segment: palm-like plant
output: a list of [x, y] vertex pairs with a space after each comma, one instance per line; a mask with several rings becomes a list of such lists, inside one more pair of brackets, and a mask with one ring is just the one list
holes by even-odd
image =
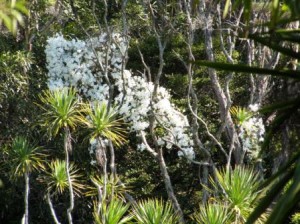
[[105, 138], [110, 140], [118, 146], [125, 142], [125, 129], [122, 127], [124, 123], [122, 119], [118, 119], [117, 116], [117, 112], [114, 107], [109, 109], [105, 103], [99, 104], [101, 103], [96, 103], [91, 107], [89, 108], [88, 115], [88, 119], [86, 122], [87, 127], [90, 129], [90, 138], [93, 139], [101, 138]]
[[[66, 163], [65, 161], [57, 160], [53, 160], [48, 166], [49, 170], [45, 170], [44, 176], [40, 179], [46, 184], [47, 184], [47, 191], [52, 193], [55, 194], [63, 194], [68, 187], [69, 184], [66, 169]], [[79, 171], [73, 163], [69, 163], [69, 173], [75, 195], [79, 195], [84, 187], [84, 185], [80, 183], [80, 178], [83, 176], [79, 174]]]
[[85, 123], [90, 131], [90, 140], [96, 140], [97, 145], [96, 150], [96, 156], [98, 163], [102, 166], [103, 170], [103, 189], [99, 195], [98, 210], [99, 211], [106, 197], [107, 193], [107, 165], [106, 146], [102, 144], [104, 139], [107, 139], [115, 144], [115, 145], [120, 146], [125, 140], [125, 131], [123, 127], [122, 128], [123, 123], [122, 119], [118, 119], [116, 110], [114, 108], [110, 108], [104, 103], [100, 104], [96, 103], [88, 109], [88, 118]]
[[[66, 163], [65, 161], [57, 160], [53, 160], [48, 166], [40, 180], [46, 184], [47, 184], [47, 200], [51, 211], [52, 217], [53, 217], [56, 224], [60, 223], [59, 222], [55, 211], [52, 202], [51, 197], [52, 195], [56, 195], [63, 194], [69, 187], [68, 176], [66, 170]], [[84, 187], [85, 186], [80, 183], [80, 180], [79, 180], [81, 176], [73, 163], [70, 163], [69, 168], [70, 179], [71, 179], [73, 189], [75, 194], [79, 195]]]
[[174, 213], [172, 206], [169, 202], [165, 203], [161, 200], [155, 199], [154, 200], [151, 199], [147, 200], [141, 201], [134, 205], [134, 207], [132, 213], [136, 222], [140, 224], [162, 224], [160, 223], [169, 224], [174, 224], [179, 223], [179, 216]]
[[71, 138], [71, 129], [75, 129], [79, 124], [84, 122], [85, 120], [83, 113], [86, 109], [83, 103], [82, 104], [76, 95], [75, 89], [71, 88], [63, 88], [63, 89], [52, 91], [48, 90], [44, 91], [42, 95], [40, 95], [40, 99], [42, 103], [38, 105], [44, 112], [40, 122], [41, 126], [46, 128], [50, 138], [55, 137], [59, 132], [62, 128], [64, 131], [64, 146], [66, 166], [66, 170], [68, 181], [69, 190], [70, 196], [70, 206], [67, 211], [69, 223], [72, 223], [72, 217], [71, 213], [74, 208], [74, 196], [72, 182], [70, 175], [69, 164], [69, 151], [72, 151]]
[[212, 177], [210, 180], [215, 189], [221, 188], [222, 197], [224, 201], [228, 204], [228, 207], [232, 210], [234, 218], [236, 222], [241, 223], [245, 222], [247, 218], [253, 210], [257, 204], [258, 200], [258, 196], [260, 192], [258, 188], [259, 186], [259, 179], [257, 174], [255, 174], [253, 170], [242, 167], [237, 167], [233, 170], [216, 171], [217, 182]]
[[[42, 103], [37, 105], [44, 111], [41, 117], [40, 124], [43, 128], [44, 126], [47, 131], [47, 133], [50, 138], [54, 137], [58, 134], [61, 129], [74, 129], [81, 123], [85, 121], [83, 114], [86, 110], [85, 104], [80, 101], [76, 94], [76, 90], [73, 88], [64, 88], [62, 89], [58, 89], [53, 91], [47, 90], [40, 95], [40, 99]], [[69, 147], [68, 150], [72, 150]]]
[[231, 213], [226, 206], [226, 205], [219, 203], [210, 203], [205, 206], [201, 206], [198, 212], [194, 214], [193, 218], [198, 222], [196, 223], [205, 224], [227, 224], [232, 223], [232, 217]]
[[234, 118], [237, 124], [240, 125], [244, 123], [246, 121], [250, 119], [253, 115], [253, 113], [245, 108], [240, 107], [236, 106], [234, 106], [230, 108], [230, 112], [231, 114]]
[[42, 148], [36, 147], [31, 145], [26, 138], [22, 137], [16, 137], [13, 141], [11, 149], [7, 149], [6, 152], [9, 158], [10, 165], [12, 169], [12, 177], [24, 176], [25, 182], [25, 194], [24, 198], [25, 204], [25, 210], [23, 219], [25, 224], [28, 224], [29, 210], [29, 192], [30, 182], [29, 184], [30, 173], [35, 170], [38, 170], [43, 167], [43, 163], [44, 161], [45, 155], [40, 152]]
[[128, 210], [129, 206], [128, 204], [126, 205], [121, 201], [117, 199], [114, 199], [109, 202], [105, 202], [101, 208], [100, 213], [97, 211], [98, 209], [96, 205], [94, 207], [95, 210], [93, 214], [94, 215], [94, 219], [96, 224], [117, 224], [130, 223], [128, 222], [132, 219], [132, 215], [125, 215]]
[[[125, 200], [124, 195], [127, 191], [128, 193], [128, 188], [122, 183], [117, 175], [110, 175], [110, 177], [108, 180], [106, 185], [107, 187], [106, 191], [108, 196], [109, 195], [113, 198], [117, 198], [121, 200]], [[97, 196], [99, 193], [99, 187], [104, 186], [104, 177], [102, 176], [96, 175], [91, 177], [91, 180], [94, 186], [93, 187], [89, 187], [89, 191], [85, 194], [88, 196]]]

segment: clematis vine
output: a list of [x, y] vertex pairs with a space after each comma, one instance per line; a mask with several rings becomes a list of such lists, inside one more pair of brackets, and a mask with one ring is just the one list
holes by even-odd
[[262, 119], [258, 114], [254, 114], [258, 111], [260, 105], [254, 104], [250, 104], [249, 108], [252, 114], [252, 116], [240, 123], [239, 130], [239, 136], [242, 141], [243, 147], [244, 150], [249, 153], [251, 159], [258, 159], [260, 150], [260, 144], [264, 141], [265, 127]]
[[[48, 39], [46, 49], [48, 76], [48, 87], [51, 89], [66, 87], [75, 87], [81, 95], [91, 101], [99, 101], [101, 102], [111, 100], [119, 109], [119, 114], [123, 116], [131, 125], [129, 131], [137, 133], [138, 136], [141, 131], [146, 131], [149, 127], [149, 115], [153, 112], [155, 119], [155, 129], [160, 129], [158, 136], [158, 142], [160, 146], [170, 149], [176, 144], [182, 151], [178, 151], [178, 156], [185, 156], [191, 159], [195, 157], [192, 138], [188, 132], [189, 124], [187, 118], [170, 102], [171, 96], [166, 88], [159, 86], [154, 99], [153, 95], [154, 89], [154, 84], [142, 77], [133, 75], [130, 71], [124, 69], [123, 63], [128, 43], [120, 34], [114, 33], [110, 37], [106, 34], [86, 40], [80, 40], [76, 39], [68, 40], [64, 38], [61, 34], [57, 34], [53, 37]], [[145, 150], [145, 145], [141, 144], [136, 147], [141, 150]], [[109, 99], [111, 90], [114, 90], [113, 99]], [[95, 147], [91, 143], [90, 154]]]

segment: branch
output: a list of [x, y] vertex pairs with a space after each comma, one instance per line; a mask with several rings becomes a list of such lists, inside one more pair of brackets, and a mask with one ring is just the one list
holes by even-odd
[[146, 146], [146, 150], [152, 154], [153, 156], [157, 158], [158, 154], [158, 153], [153, 150], [149, 145], [146, 139], [144, 131], [140, 131], [140, 134], [142, 138], [143, 144]]

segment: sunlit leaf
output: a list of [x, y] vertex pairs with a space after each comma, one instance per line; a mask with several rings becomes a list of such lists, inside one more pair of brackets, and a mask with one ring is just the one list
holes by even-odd
[[218, 70], [238, 72], [245, 73], [250, 73], [260, 75], [267, 75], [278, 76], [282, 77], [298, 79], [300, 80], [300, 71], [288, 70], [277, 70], [254, 67], [249, 66], [240, 64], [233, 64], [214, 62], [199, 60], [198, 60], [194, 62], [196, 63], [195, 64], [202, 66], [204, 66], [214, 68]]

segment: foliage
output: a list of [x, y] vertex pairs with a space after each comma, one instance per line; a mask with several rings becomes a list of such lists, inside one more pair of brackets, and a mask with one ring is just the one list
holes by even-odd
[[30, 69], [34, 61], [31, 54], [27, 52], [19, 51], [15, 52], [4, 52], [0, 55], [0, 59], [1, 79], [2, 81], [0, 85], [1, 90], [0, 95], [0, 102], [1, 104], [4, 98], [10, 97], [14, 94], [23, 94], [24, 90], [28, 89], [28, 75], [26, 75]]
[[[47, 164], [47, 168], [44, 169], [44, 171], [43, 175], [39, 178], [41, 182], [45, 183], [47, 186], [47, 191], [51, 193], [52, 194], [63, 194], [68, 187], [68, 180], [66, 170], [66, 165], [65, 161], [63, 161], [56, 159]], [[70, 177], [75, 194], [79, 195], [82, 191], [84, 189], [84, 185], [82, 183], [82, 179], [79, 179], [83, 176], [79, 174], [79, 171], [73, 163], [70, 163], [69, 169], [70, 175]]]
[[[31, 94], [32, 90], [30, 87], [32, 82], [30, 75], [33, 63], [35, 63], [33, 56], [30, 52], [20, 51], [10, 51], [0, 53], [0, 109], [1, 107], [0, 114], [1, 132], [4, 138], [11, 138], [17, 135], [28, 135], [28, 127], [31, 122], [30, 116], [34, 114], [29, 108], [33, 107], [32, 106], [32, 96]], [[24, 109], [28, 108], [28, 110]]]
[[292, 216], [291, 220], [291, 224], [299, 224], [300, 222], [300, 213], [296, 213]]
[[6, 153], [8, 156], [9, 164], [12, 170], [12, 177], [15, 177], [24, 175], [25, 173], [29, 173], [35, 170], [39, 170], [44, 167], [43, 163], [45, 158], [45, 154], [41, 153], [41, 147], [36, 147], [31, 145], [26, 138], [22, 137], [19, 136], [14, 139], [12, 143], [11, 148], [7, 148]]
[[27, 10], [25, 3], [27, 3], [23, 0], [13, 0], [5, 1], [5, 0], [0, 2], [0, 25], [2, 25], [2, 21], [8, 30], [14, 34], [16, 34], [17, 30], [17, 24], [24, 25], [24, 20], [23, 15], [27, 15], [29, 14], [28, 9]]
[[257, 174], [253, 170], [238, 166], [233, 170], [226, 170], [216, 171], [216, 181], [212, 178], [210, 179], [212, 186], [216, 189], [220, 188], [221, 200], [219, 203], [223, 201], [223, 206], [227, 206], [227, 207], [231, 212], [233, 216], [233, 220], [239, 223], [241, 222], [244, 223], [254, 209], [258, 202], [259, 188], [259, 179]]
[[[50, 89], [60, 88], [72, 86], [79, 89], [82, 97], [95, 101], [105, 102], [106, 101], [111, 101], [119, 106], [118, 111], [124, 118], [125, 121], [131, 124], [130, 131], [135, 132], [139, 135], [141, 131], [144, 131], [149, 128], [151, 110], [155, 111], [155, 128], [162, 128], [166, 131], [164, 136], [158, 138], [158, 144], [169, 149], [174, 145], [180, 146], [181, 150], [178, 154], [180, 157], [184, 155], [190, 159], [194, 158], [193, 142], [191, 138], [191, 134], [188, 130], [189, 124], [187, 119], [170, 101], [170, 94], [168, 90], [160, 86], [156, 89], [153, 82], [148, 82], [144, 77], [138, 76], [133, 76], [129, 70], [122, 70], [123, 56], [128, 44], [125, 38], [117, 33], [112, 33], [110, 38], [115, 39], [112, 44], [108, 43], [107, 34], [103, 33], [97, 38], [90, 39], [89, 41], [77, 40], [66, 40], [62, 35], [56, 35], [56, 37], [49, 38], [46, 48], [46, 52], [48, 63], [49, 76], [48, 85]], [[116, 89], [118, 94], [110, 96], [110, 89]], [[137, 147], [141, 150], [145, 150], [145, 145], [141, 144]], [[97, 69], [99, 65], [93, 61], [98, 61], [102, 65], [100, 71]], [[104, 78], [109, 71], [111, 79]], [[103, 48], [104, 44], [109, 44], [108, 48]], [[71, 53], [75, 50], [76, 54]]]
[[227, 224], [232, 223], [232, 218], [230, 212], [226, 206], [226, 205], [219, 203], [209, 203], [205, 206], [200, 206], [200, 208], [198, 212], [194, 214], [194, 219], [200, 224]]
[[57, 135], [62, 128], [69, 127], [74, 130], [78, 125], [78, 123], [84, 123], [85, 121], [83, 114], [84, 111], [86, 111], [83, 104], [79, 100], [77, 96], [75, 89], [71, 88], [65, 88], [61, 90], [59, 89], [53, 91], [45, 90], [40, 96], [40, 101], [44, 104], [36, 104], [44, 111], [39, 121], [40, 125], [46, 129], [50, 138]]
[[252, 112], [245, 108], [234, 106], [235, 107], [231, 107], [230, 110], [231, 115], [235, 118], [238, 125], [244, 124], [243, 123], [251, 118], [253, 114], [252, 113]]
[[90, 137], [92, 140], [96, 139], [100, 137], [101, 138], [109, 139], [110, 140], [118, 146], [119, 146], [126, 141], [125, 138], [125, 129], [121, 126], [123, 125], [123, 121], [121, 118], [117, 119], [117, 112], [115, 108], [108, 108], [108, 106], [104, 103], [100, 104], [99, 102], [95, 102], [88, 110], [87, 115], [88, 117], [85, 123], [90, 131]]
[[179, 222], [179, 218], [174, 212], [170, 203], [165, 203], [160, 199], [149, 199], [147, 200], [143, 200], [134, 205], [133, 208], [132, 214], [134, 215], [134, 220], [138, 222], [136, 223], [143, 224], [158, 224], [162, 223], [167, 224], [175, 224]]
[[121, 200], [112, 198], [112, 200], [108, 202], [104, 202], [100, 210], [100, 214], [98, 214], [97, 210], [97, 206], [95, 206], [93, 216], [94, 214], [94, 219], [96, 224], [116, 224], [131, 223], [129, 222], [132, 218], [133, 217], [130, 215], [126, 215], [127, 212], [129, 208], [129, 204], [124, 204]]
[[[247, 156], [253, 145], [260, 147], [256, 151], [263, 167], [261, 175], [268, 178], [281, 157], [275, 154], [291, 146], [292, 150], [286, 152], [286, 160], [295, 154], [292, 160], [259, 188], [257, 177], [246, 169], [235, 175], [236, 170], [219, 170], [210, 184], [215, 188], [210, 193], [208, 202], [202, 202], [200, 209], [192, 218], [198, 223], [220, 223], [232, 222], [243, 223], [257, 205], [257, 209], [249, 219], [249, 223], [267, 213], [270, 207], [273, 211], [267, 223], [282, 223], [290, 218], [298, 205], [299, 191], [299, 155], [297, 149], [299, 142], [298, 117], [300, 105], [298, 90], [287, 96], [284, 92], [292, 81], [297, 88], [299, 83], [298, 59], [299, 29], [294, 29], [289, 25], [299, 20], [300, 4], [294, 0], [253, 1], [249, 0], [223, 1], [197, 1], [187, 6], [186, 1], [172, 2], [150, 1], [55, 1], [51, 0], [27, 1], [8, 0], [0, 2], [0, 20], [15, 36], [11, 36], [1, 26], [0, 81], [0, 150], [5, 152], [2, 159], [5, 163], [0, 175], [4, 185], [0, 188], [1, 205], [0, 223], [19, 222], [22, 211], [22, 184], [20, 180], [9, 182], [9, 169], [23, 161], [10, 159], [11, 148], [1, 149], [13, 138], [21, 134], [37, 140], [39, 145], [46, 145], [48, 156], [44, 174], [40, 179], [46, 184], [51, 197], [55, 194], [55, 208], [61, 221], [66, 219], [65, 208], [68, 197], [65, 191], [70, 185], [67, 180], [66, 169], [70, 167], [70, 177], [75, 193], [83, 190], [84, 175], [100, 186], [107, 185], [107, 194], [100, 211], [95, 207], [94, 219], [95, 223], [120, 223], [136, 214], [143, 216], [161, 217], [163, 202], [158, 200], [146, 210], [148, 197], [168, 198], [156, 158], [143, 151], [145, 147], [139, 137], [139, 132], [144, 131], [150, 147], [156, 150], [161, 148], [176, 195], [187, 218], [206, 190], [205, 175], [214, 174], [214, 166], [221, 167], [225, 165], [225, 157], [211, 140], [208, 131], [217, 138], [226, 153], [231, 157], [231, 145], [228, 138], [227, 123], [223, 123], [220, 109], [208, 72], [203, 65], [217, 69], [220, 86], [228, 95], [227, 110], [233, 105], [246, 105], [248, 101], [250, 81], [248, 73], [255, 79], [264, 78], [267, 74], [273, 86], [267, 89], [268, 95], [263, 99], [259, 115], [242, 107], [232, 107], [230, 115], [238, 125], [234, 126], [242, 148]], [[118, 148], [115, 157], [117, 176], [110, 176], [106, 183], [97, 166], [91, 166], [87, 138], [97, 139], [106, 144], [110, 138]], [[43, 209], [45, 201], [39, 200], [44, 196], [43, 185], [36, 181], [36, 172], [31, 173], [30, 223], [52, 223], [48, 209]], [[74, 223], [92, 223], [92, 203], [89, 197], [79, 197], [76, 202], [73, 212]], [[77, 164], [63, 165], [64, 161], [52, 160], [54, 155], [61, 159], [62, 138], [61, 131], [67, 127], [74, 130], [65, 143], [76, 148], [69, 158]], [[197, 109], [197, 114], [206, 124], [194, 119], [187, 105], [191, 99], [187, 97], [187, 88], [190, 81], [187, 72], [191, 61], [196, 61], [190, 66], [192, 77], [191, 84], [198, 99], [192, 106]], [[207, 58], [204, 23], [211, 23], [213, 54], [218, 63], [198, 61]], [[275, 69], [259, 67], [262, 58], [268, 60], [273, 52], [279, 52], [283, 55]], [[252, 47], [251, 43], [255, 43], [255, 47], [265, 50], [266, 55], [258, 55], [255, 50], [252, 67], [248, 67], [248, 47]], [[132, 208], [132, 215], [123, 196], [125, 192], [142, 201]], [[224, 63], [227, 59], [221, 46], [220, 36], [223, 35], [224, 48], [231, 50], [234, 65]], [[263, 120], [270, 124], [267, 137], [258, 134]], [[158, 40], [166, 41], [162, 62], [159, 53]], [[194, 163], [189, 163], [181, 157], [180, 147], [187, 152]], [[243, 7], [244, 11], [239, 25], [235, 25], [238, 10]], [[33, 125], [37, 120], [41, 127], [46, 130], [50, 141], [46, 141], [39, 126]], [[163, 66], [159, 84], [155, 88], [156, 73]], [[288, 145], [278, 137], [286, 130]], [[63, 86], [74, 87], [59, 93], [54, 89]], [[12, 173], [20, 176], [25, 169], [20, 166], [17, 172], [15, 168]], [[98, 194], [94, 186], [88, 193], [91, 197]], [[241, 174], [246, 173], [256, 180], [255, 184]], [[188, 34], [193, 34], [193, 44], [188, 46]], [[255, 166], [254, 161], [246, 157], [245, 162], [250, 166]], [[191, 7], [191, 28], [186, 12]], [[139, 49], [143, 55], [145, 63], [149, 68], [150, 74], [142, 62]], [[118, 178], [131, 187], [129, 192], [120, 182]], [[81, 99], [99, 102], [85, 105]], [[232, 38], [238, 38], [233, 47], [228, 41]], [[204, 5], [206, 11], [201, 16], [198, 11]], [[205, 159], [209, 166], [197, 164]], [[262, 106], [273, 101], [278, 103], [266, 107]], [[107, 38], [107, 31], [111, 32], [113, 39]], [[37, 99], [40, 111], [34, 108]], [[247, 140], [256, 139], [247, 147]], [[227, 164], [235, 167], [234, 159]], [[107, 153], [108, 162], [114, 156]], [[224, 16], [218, 17], [219, 7]], [[147, 223], [136, 218], [133, 222]], [[47, 86], [52, 89], [40, 93]], [[260, 141], [265, 140], [263, 150]], [[146, 134], [153, 130], [154, 136]], [[210, 154], [207, 160], [205, 149]], [[23, 157], [15, 152], [14, 157]], [[191, 48], [193, 58], [188, 54]], [[150, 117], [154, 119], [151, 127]], [[137, 209], [138, 205], [146, 209]], [[33, 153], [40, 153], [39, 149]]]
[[298, 203], [297, 198], [299, 194], [299, 174], [300, 170], [299, 155], [299, 151], [289, 162], [280, 169], [279, 169], [277, 173], [267, 180], [263, 184], [268, 190], [265, 196], [255, 210], [251, 215], [247, 221], [247, 223], [253, 223], [270, 205], [274, 199], [278, 196], [278, 192], [284, 189], [291, 179], [293, 184], [289, 184], [286, 191], [277, 199], [277, 202], [273, 209], [271, 214], [266, 223], [281, 223], [288, 218], [289, 214], [293, 207]]
[[[119, 176], [111, 175], [110, 175], [107, 181], [106, 185], [106, 189], [107, 195], [108, 195], [113, 198], [118, 198], [118, 200], [125, 200], [124, 197], [124, 193], [125, 193], [129, 191], [128, 187], [123, 184], [118, 177]], [[104, 186], [104, 177], [102, 176], [95, 175], [90, 178], [94, 186], [93, 187], [89, 187], [89, 189], [86, 193], [87, 196], [97, 196], [99, 192], [97, 186]]]
[[[279, 28], [278, 24], [288, 27], [294, 21], [299, 19], [300, 11], [300, 5], [298, 1], [288, 0], [284, 1], [282, 5], [280, 1], [275, 0], [270, 1], [271, 11], [271, 16], [268, 22], [263, 25], [268, 28], [268, 32], [258, 32], [253, 34], [249, 34], [250, 39], [277, 52], [281, 53], [296, 60], [300, 58], [299, 54], [292, 46], [300, 42], [296, 40], [299, 30], [292, 30], [288, 28]], [[257, 218], [267, 209], [270, 204], [277, 196], [275, 192], [282, 190], [288, 181], [292, 179], [293, 183], [283, 195], [277, 201], [276, 205], [266, 223], [281, 223], [286, 220], [290, 211], [297, 203], [294, 198], [300, 194], [299, 183], [299, 162], [297, 162], [299, 157], [295, 157], [286, 165], [284, 170], [282, 169], [275, 175], [265, 182], [263, 186], [269, 186], [269, 192], [261, 202], [249, 219], [246, 223], [254, 223]], [[293, 98], [265, 107], [260, 111], [265, 113], [277, 111], [277, 115], [270, 128], [266, 139], [263, 146], [264, 150], [269, 144], [272, 136], [281, 124], [296, 113], [300, 107], [299, 101], [299, 97], [295, 96]], [[218, 69], [232, 71], [236, 72], [255, 73], [259, 75], [266, 75], [279, 76], [285, 78], [291, 78], [299, 82], [299, 75], [297, 70], [288, 68], [280, 69], [265, 69], [256, 67], [252, 67], [244, 65], [233, 65], [221, 63], [200, 62], [200, 64]], [[246, 10], [245, 17], [248, 25], [250, 20], [250, 15], [252, 11], [252, 5], [250, 0], [238, 1], [235, 3], [239, 5], [243, 2]], [[231, 1], [227, 0], [227, 10], [230, 2]], [[225, 9], [225, 16], [227, 12]]]

